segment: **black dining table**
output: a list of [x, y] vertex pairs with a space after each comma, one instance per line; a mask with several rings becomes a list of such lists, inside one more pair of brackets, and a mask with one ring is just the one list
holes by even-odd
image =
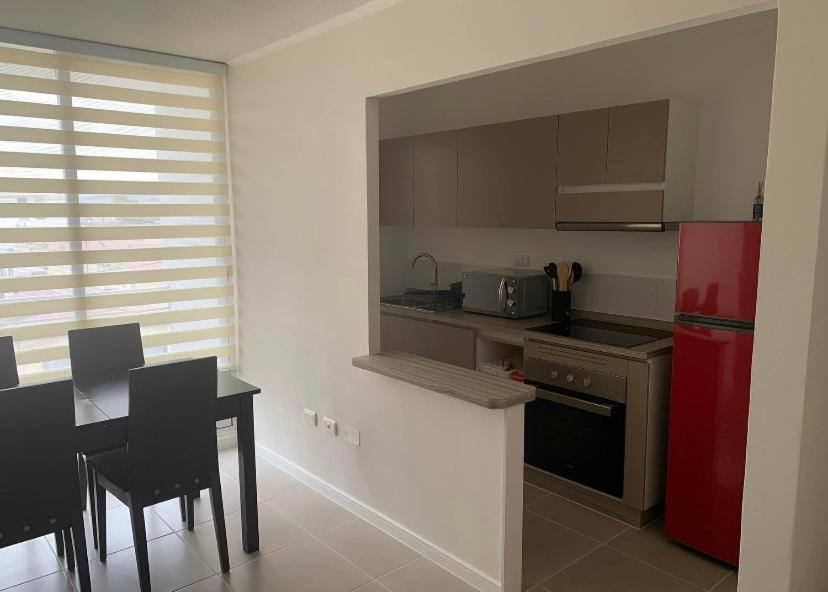
[[[259, 543], [253, 404], [253, 396], [262, 392], [259, 388], [247, 383], [225, 371], [218, 371], [217, 376], [217, 421], [236, 418], [239, 480], [241, 505], [242, 547], [248, 554], [259, 550]], [[75, 439], [76, 452], [86, 454], [122, 447], [128, 444], [128, 419], [129, 397], [127, 376], [98, 383], [83, 390], [75, 388], [75, 414], [76, 418]], [[81, 469], [81, 477], [85, 480], [85, 471]]]

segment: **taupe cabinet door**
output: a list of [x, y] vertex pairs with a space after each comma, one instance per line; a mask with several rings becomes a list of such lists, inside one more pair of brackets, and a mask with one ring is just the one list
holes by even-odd
[[383, 339], [381, 345], [382, 351], [400, 351], [425, 357], [429, 357], [428, 346], [429, 341], [427, 331], [427, 323], [415, 320], [389, 315], [381, 315], [381, 334]]
[[470, 369], [475, 369], [475, 339], [473, 330], [405, 318], [392, 315], [381, 314], [382, 352], [400, 351]]
[[429, 349], [429, 357], [435, 360], [469, 369], [475, 369], [475, 339], [474, 332], [469, 329], [431, 323], [428, 325]]
[[659, 183], [665, 180], [665, 164], [668, 128], [669, 100], [662, 100], [653, 102], [613, 107], [609, 111], [609, 127], [606, 182], [610, 184], [627, 183]]
[[556, 116], [512, 122], [500, 125], [503, 157], [502, 188], [502, 226], [514, 228], [555, 228], [555, 209], [558, 120]]
[[414, 181], [414, 225], [424, 227], [446, 226], [450, 227], [457, 226], [457, 131], [450, 131], [418, 136], [414, 137], [414, 165], [413, 169]]
[[413, 137], [380, 140], [379, 149], [379, 217], [381, 225], [412, 226], [413, 219]]
[[557, 196], [557, 222], [601, 222], [624, 223], [658, 223], [663, 221], [663, 191], [657, 190], [650, 191], [605, 192], [585, 193], [562, 193]]
[[607, 148], [609, 124], [609, 109], [592, 110], [565, 114], [558, 116], [557, 184], [561, 186], [603, 184], [607, 182]]
[[498, 124], [463, 129], [458, 132], [458, 226], [463, 227], [501, 227], [503, 161], [503, 127]]

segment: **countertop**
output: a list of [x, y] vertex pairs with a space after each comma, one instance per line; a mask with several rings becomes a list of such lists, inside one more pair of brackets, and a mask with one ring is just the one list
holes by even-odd
[[[634, 360], [644, 360], [667, 353], [672, 349], [673, 341], [671, 337], [628, 348], [614, 346], [585, 341], [562, 336], [532, 332], [529, 328], [544, 324], [547, 320], [544, 316], [522, 319], [510, 319], [468, 312], [458, 309], [436, 312], [426, 311], [391, 305], [381, 304], [380, 309], [382, 314], [392, 315], [472, 329], [481, 337], [489, 340], [521, 346], [526, 339], [563, 346], [580, 350], [596, 352]], [[672, 330], [672, 323], [668, 322], [573, 310], [573, 318], [580, 318], [604, 321], [627, 325]]]
[[380, 374], [491, 409], [503, 409], [532, 401], [535, 397], [536, 390], [533, 386], [492, 376], [486, 374], [401, 352], [379, 354], [357, 357], [352, 360], [352, 364], [356, 367]]

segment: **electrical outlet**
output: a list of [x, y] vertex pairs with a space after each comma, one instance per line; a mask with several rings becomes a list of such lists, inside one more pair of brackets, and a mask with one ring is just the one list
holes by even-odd
[[529, 255], [515, 255], [514, 260], [514, 267], [529, 267], [530, 261]]
[[348, 443], [358, 447], [360, 444], [360, 433], [357, 429], [346, 425], [342, 425], [343, 429], [345, 440]]
[[335, 420], [328, 417], [323, 417], [322, 421], [324, 429], [329, 433], [334, 436], [336, 436], [338, 432], [337, 426], [337, 422]]
[[304, 417], [304, 421], [310, 425], [315, 426], [317, 425], [317, 413], [314, 411], [306, 408], [303, 413]]

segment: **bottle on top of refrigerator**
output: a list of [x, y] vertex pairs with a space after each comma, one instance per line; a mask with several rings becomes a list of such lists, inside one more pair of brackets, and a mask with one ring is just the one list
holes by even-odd
[[753, 204], [753, 221], [761, 221], [763, 217], [763, 207], [764, 203], [763, 186], [763, 182], [758, 182], [757, 193], [754, 199]]

